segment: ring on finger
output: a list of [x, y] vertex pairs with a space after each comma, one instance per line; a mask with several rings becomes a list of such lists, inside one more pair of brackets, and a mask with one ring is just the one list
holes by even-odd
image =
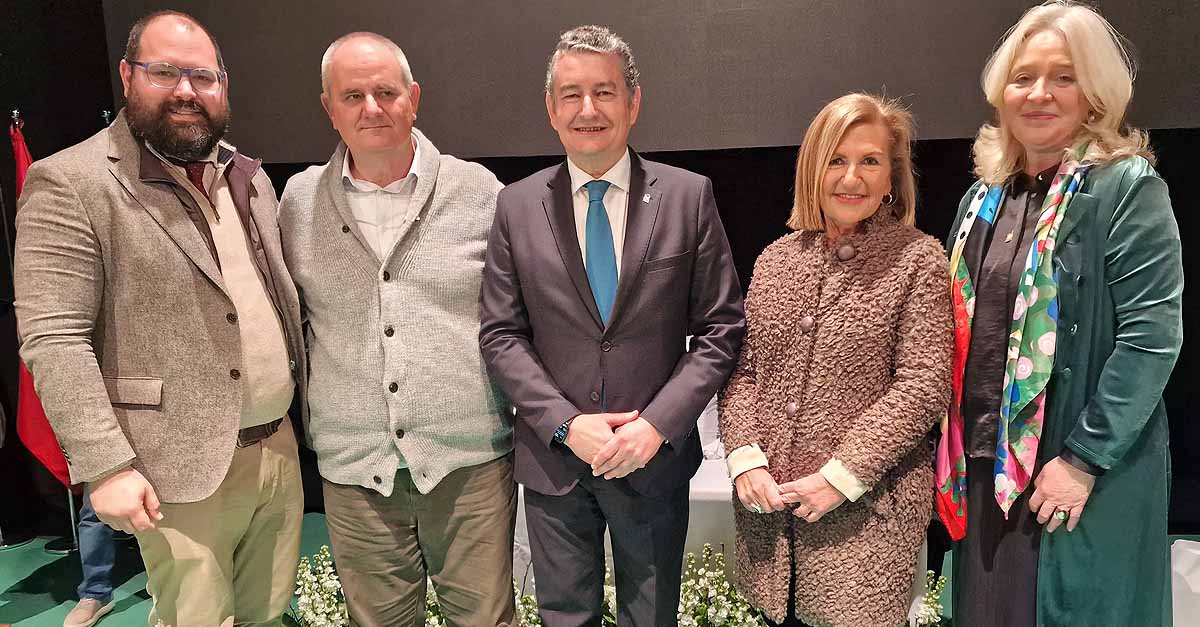
[[1067, 520], [1068, 514], [1066, 510], [1056, 509], [1055, 514], [1054, 513], [1055, 518], [1061, 522]]
[[764, 513], [762, 508], [759, 504], [755, 503], [750, 503], [747, 507], [747, 509], [757, 514], [761, 514]]

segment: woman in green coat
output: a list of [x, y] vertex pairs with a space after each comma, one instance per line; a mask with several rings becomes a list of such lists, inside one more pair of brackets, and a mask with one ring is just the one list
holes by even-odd
[[1145, 133], [1122, 127], [1132, 93], [1133, 65], [1110, 24], [1089, 6], [1055, 0], [1029, 10], [1002, 40], [983, 71], [982, 86], [997, 115], [997, 124], [982, 126], [974, 147], [977, 181], [963, 199], [948, 243], [955, 317], [954, 397], [937, 453], [938, 511], [955, 539], [954, 622], [972, 627], [1169, 625], [1171, 604], [1166, 536], [1170, 472], [1167, 421], [1161, 398], [1182, 342], [1181, 300], [1183, 281], [1179, 234], [1164, 181], [1154, 171]]

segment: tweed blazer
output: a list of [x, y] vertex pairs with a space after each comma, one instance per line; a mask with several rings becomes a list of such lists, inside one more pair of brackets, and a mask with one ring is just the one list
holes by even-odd
[[[735, 503], [737, 533], [736, 564], [739, 588], [775, 622], [786, 614], [789, 580], [796, 578], [796, 614], [808, 624], [856, 627], [894, 627], [904, 622], [916, 558], [932, 513], [932, 429], [949, 401], [953, 326], [946, 259], [939, 242], [881, 211], [865, 222], [862, 230], [829, 247], [822, 232], [804, 231], [789, 234], [769, 246], [757, 260], [746, 303], [748, 332], [738, 366], [723, 392], [720, 407], [721, 435], [727, 451], [757, 442], [767, 455], [770, 475], [780, 484], [813, 474], [835, 457], [869, 490], [854, 502], [846, 502], [812, 524], [787, 511], [758, 515]], [[794, 571], [788, 568], [794, 548]]]
[[[68, 461], [73, 482], [89, 482], [130, 463], [149, 480], [163, 502], [194, 502], [210, 496], [222, 481], [233, 457], [243, 404], [242, 349], [235, 307], [227, 292], [217, 262], [189, 213], [196, 211], [192, 197], [132, 135], [123, 111], [111, 126], [79, 144], [32, 165], [17, 212], [15, 292], [22, 357], [31, 370], [39, 396]], [[281, 256], [274, 189], [259, 162], [236, 154], [224, 170], [257, 264], [284, 331], [293, 371], [304, 371], [297, 295]]]

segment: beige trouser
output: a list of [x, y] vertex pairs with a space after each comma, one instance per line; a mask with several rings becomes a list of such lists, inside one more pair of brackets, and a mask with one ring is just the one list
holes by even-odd
[[149, 621], [151, 626], [185, 627], [277, 626], [294, 593], [303, 509], [303, 497], [295, 437], [288, 419], [284, 419], [279, 431], [261, 442], [236, 450], [228, 472], [213, 496], [194, 503], [161, 504], [162, 519], [154, 530], [136, 534], [148, 575], [147, 589], [154, 599]]
[[512, 559], [516, 506], [516, 489], [513, 479], [512, 454], [490, 462], [453, 471], [428, 494], [418, 492], [407, 469], [399, 470], [391, 497], [360, 487], [323, 482], [326, 519], [337, 569], [347, 601], [352, 627], [422, 627], [425, 623], [426, 578], [431, 578], [448, 625], [466, 627], [515, 625]]

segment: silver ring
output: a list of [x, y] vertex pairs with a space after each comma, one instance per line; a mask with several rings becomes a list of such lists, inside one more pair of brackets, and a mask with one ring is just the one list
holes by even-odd
[[756, 514], [760, 514], [764, 513], [762, 507], [756, 503], [752, 503], [746, 507], [748, 509]]

